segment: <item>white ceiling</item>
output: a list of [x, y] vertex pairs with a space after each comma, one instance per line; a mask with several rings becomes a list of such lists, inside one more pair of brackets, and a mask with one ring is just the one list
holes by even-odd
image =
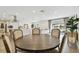
[[[70, 6], [15, 6], [17, 7], [13, 6], [0, 6], [0, 18], [4, 17], [5, 18], [11, 17], [11, 15], [16, 15], [17, 16], [17, 20], [25, 22], [26, 20], [26, 22], [33, 21], [46, 20], [47, 20], [60, 17], [70, 16], [76, 14], [76, 12], [79, 16], [79, 7], [77, 6], [73, 7], [73, 6], [68, 7]], [[40, 10], [44, 10], [43, 14], [41, 11], [40, 13]]]

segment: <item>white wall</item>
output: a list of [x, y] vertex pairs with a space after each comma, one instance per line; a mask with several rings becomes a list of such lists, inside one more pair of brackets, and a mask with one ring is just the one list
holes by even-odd
[[40, 26], [40, 29], [48, 29], [48, 20], [41, 20], [43, 21], [38, 21], [37, 23], [39, 28]]
[[[67, 6], [38, 6], [40, 7], [36, 6], [35, 7], [33, 6], [30, 7], [26, 6], [23, 7], [21, 6], [22, 7], [18, 6], [20, 7], [16, 6], [17, 7], [7, 6], [9, 7], [6, 6], [2, 7], [4, 6], [0, 6], [0, 18], [4, 18], [3, 17], [6, 19], [9, 19], [7, 18], [12, 19], [11, 17], [12, 15], [16, 15], [17, 17], [18, 22], [19, 20], [19, 25], [22, 25], [26, 23], [27, 25], [27, 23], [31, 24], [32, 22], [33, 21], [46, 20], [52, 19], [60, 17], [71, 16], [75, 14], [78, 14], [79, 17], [79, 7], [77, 6], [73, 7], [75, 6], [69, 6], [71, 7]], [[40, 10], [44, 10], [45, 12], [44, 13], [40, 13]], [[35, 10], [37, 12], [34, 13], [31, 11]], [[30, 26], [30, 25], [29, 24], [29, 26]]]

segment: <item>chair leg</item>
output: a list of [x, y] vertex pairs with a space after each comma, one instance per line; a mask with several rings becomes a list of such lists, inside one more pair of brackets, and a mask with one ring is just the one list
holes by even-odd
[[60, 46], [58, 46], [58, 53], [60, 50]]

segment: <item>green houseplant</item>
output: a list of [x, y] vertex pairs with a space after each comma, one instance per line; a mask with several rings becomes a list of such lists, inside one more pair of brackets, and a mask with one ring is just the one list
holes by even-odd
[[69, 18], [69, 21], [68, 19], [66, 26], [67, 24], [67, 28], [69, 28], [70, 33], [71, 31], [72, 37], [74, 32], [76, 29], [77, 31], [77, 27], [79, 19], [77, 16], [78, 15], [74, 16], [73, 16]]

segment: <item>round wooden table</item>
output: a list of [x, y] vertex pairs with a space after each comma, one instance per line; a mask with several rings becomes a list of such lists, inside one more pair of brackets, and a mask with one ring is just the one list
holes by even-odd
[[44, 51], [48, 50], [53, 49], [59, 46], [60, 42], [60, 40], [55, 38], [52, 38], [50, 35], [46, 34], [41, 34], [39, 35], [27, 35], [22, 38], [21, 38], [17, 40], [16, 41], [16, 46], [21, 49], [27, 51], [31, 51], [35, 52]]

